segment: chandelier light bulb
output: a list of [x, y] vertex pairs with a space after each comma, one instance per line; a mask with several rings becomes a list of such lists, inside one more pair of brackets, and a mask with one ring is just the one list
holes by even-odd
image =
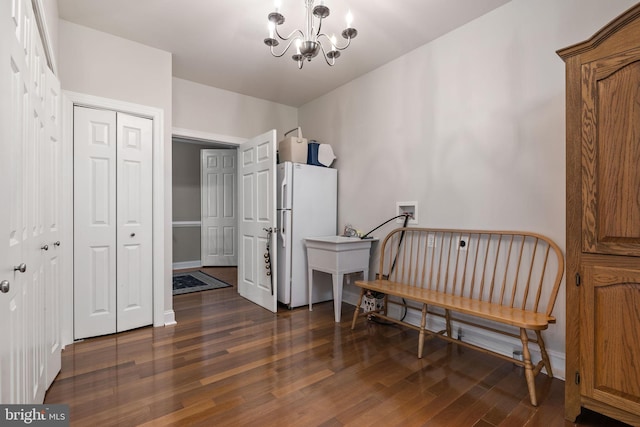
[[352, 28], [353, 18], [353, 16], [350, 10], [349, 10], [346, 16], [347, 29], [348, 28]]
[[279, 12], [280, 6], [281, 8], [282, 1], [280, 0], [274, 0], [274, 7], [276, 12]]
[[335, 51], [336, 49], [337, 40], [335, 35], [332, 35], [330, 39], [331, 41], [331, 51]]
[[268, 26], [269, 34], [269, 38], [273, 39], [274, 37], [275, 24], [273, 22], [269, 21]]
[[295, 42], [297, 54], [299, 55], [301, 54], [300, 49], [302, 42], [302, 40], [300, 39], [296, 39], [296, 42]]

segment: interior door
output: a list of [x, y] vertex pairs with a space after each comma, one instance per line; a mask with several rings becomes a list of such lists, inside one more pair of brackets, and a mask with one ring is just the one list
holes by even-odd
[[[0, 197], [5, 203], [0, 212], [0, 226], [2, 230], [0, 242], [0, 317], [2, 324], [0, 331], [0, 403], [39, 403], [43, 401], [47, 383], [47, 334], [51, 331], [46, 327], [45, 306], [45, 289], [49, 285], [47, 273], [47, 259], [44, 248], [49, 237], [47, 224], [50, 213], [47, 194], [50, 187], [42, 186], [48, 178], [43, 170], [47, 164], [49, 153], [48, 145], [50, 129], [47, 125], [45, 102], [48, 98], [46, 92], [48, 75], [55, 83], [55, 79], [48, 69], [30, 0], [12, 0], [0, 2], [0, 55], [2, 62], [0, 69], [0, 141]], [[56, 364], [52, 362], [51, 369], [56, 370]]]
[[47, 133], [43, 185], [43, 195], [46, 208], [45, 223], [45, 238], [42, 243], [45, 257], [45, 302], [46, 361], [47, 371], [46, 386], [49, 387], [61, 368], [61, 292], [61, 247], [60, 222], [62, 181], [61, 170], [62, 164], [61, 149], [61, 112], [60, 84], [51, 71], [47, 69], [45, 108], [48, 128]]
[[26, 369], [24, 355], [26, 325], [22, 320], [25, 307], [23, 303], [26, 280], [25, 274], [14, 268], [22, 263], [26, 263], [23, 249], [29, 234], [27, 230], [26, 181], [23, 175], [26, 162], [27, 127], [29, 92], [27, 61], [23, 49], [23, 33], [24, 17], [20, 15], [20, 2], [16, 1], [0, 2], [0, 43], [2, 58], [0, 69], [0, 83], [4, 96], [0, 96], [0, 183], [0, 197], [6, 204], [4, 209], [0, 209], [0, 225], [2, 229], [0, 245], [0, 315], [4, 325], [0, 330], [0, 403], [18, 403], [25, 402], [26, 386], [24, 379]]
[[237, 149], [202, 149], [201, 154], [201, 261], [203, 266], [237, 266], [237, 217], [236, 210], [237, 188]]
[[116, 261], [117, 276], [116, 307], [116, 332], [124, 331], [153, 323], [152, 231], [152, 120], [117, 112], [116, 153], [116, 192], [117, 196]]
[[[238, 169], [239, 241], [238, 292], [245, 298], [273, 312], [277, 312], [277, 278], [276, 274], [277, 256], [275, 237], [276, 226], [276, 131], [272, 130], [240, 145], [238, 149]], [[270, 243], [270, 265], [274, 267], [267, 269], [266, 257], [268, 240]]]
[[115, 112], [75, 106], [74, 111], [74, 296], [74, 335], [75, 339], [114, 333], [116, 329], [116, 202], [116, 188], [115, 184], [116, 168], [116, 116]]
[[113, 333], [147, 325], [153, 323], [152, 230], [152, 120], [111, 111], [75, 106], [74, 111], [74, 335], [76, 339]]

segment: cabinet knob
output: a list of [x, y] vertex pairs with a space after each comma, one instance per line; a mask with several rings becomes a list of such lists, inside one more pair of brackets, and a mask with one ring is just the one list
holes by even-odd
[[130, 236], [131, 237], [135, 237], [136, 234], [135, 233], [131, 233]]
[[4, 293], [8, 293], [10, 289], [10, 282], [7, 280], [2, 280], [0, 283], [0, 292]]
[[49, 247], [47, 244], [44, 245], [40, 248], [45, 251], [48, 251]]
[[21, 263], [20, 265], [16, 266], [14, 266], [14, 271], [20, 271], [18, 272], [22, 273], [26, 272], [27, 267], [25, 263]]
[[57, 241], [53, 243], [55, 245], [53, 246], [59, 247], [61, 245], [60, 241]]

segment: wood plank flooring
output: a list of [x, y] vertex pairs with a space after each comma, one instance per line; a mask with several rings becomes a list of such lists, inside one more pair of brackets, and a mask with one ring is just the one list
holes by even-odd
[[361, 321], [354, 332], [349, 329], [353, 306], [343, 304], [342, 323], [334, 324], [332, 302], [316, 304], [312, 313], [305, 308], [290, 310], [282, 309], [275, 315], [241, 298], [236, 291], [235, 270], [208, 270], [235, 287], [174, 296], [177, 326], [156, 328], [148, 327], [124, 333], [90, 339], [70, 345], [63, 351], [62, 370], [47, 394], [45, 403], [69, 403], [72, 426], [162, 426], [166, 425], [223, 426], [411, 426], [416, 425], [439, 426], [619, 426], [624, 425], [593, 413], [584, 414], [577, 425], [563, 420], [564, 382], [541, 375], [536, 378], [540, 407], [530, 406], [522, 369], [488, 355], [438, 340], [425, 342], [425, 358], [416, 359], [417, 331]]

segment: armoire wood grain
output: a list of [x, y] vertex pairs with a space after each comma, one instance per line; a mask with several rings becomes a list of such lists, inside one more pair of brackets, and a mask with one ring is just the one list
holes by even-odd
[[557, 51], [566, 63], [567, 107], [567, 284], [566, 377], [566, 417], [572, 420], [586, 407], [634, 425], [640, 425], [640, 370], [635, 362], [640, 351], [640, 191], [640, 76], [640, 3], [611, 22], [587, 41]]

